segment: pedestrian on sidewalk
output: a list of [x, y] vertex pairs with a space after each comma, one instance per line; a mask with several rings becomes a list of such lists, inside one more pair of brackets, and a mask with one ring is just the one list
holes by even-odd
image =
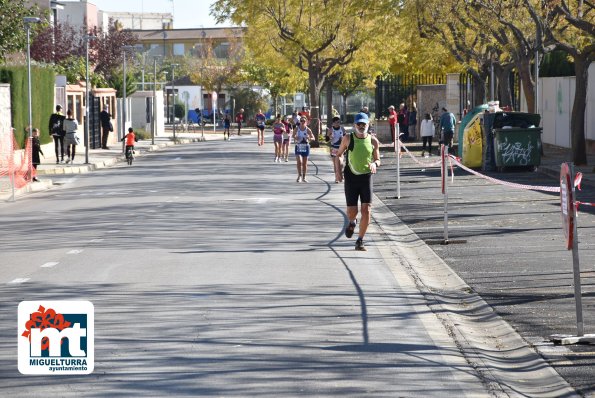
[[230, 116], [228, 112], [225, 113], [224, 122], [224, 126], [223, 137], [225, 141], [226, 139], [226, 132], [227, 134], [227, 140], [231, 139], [230, 138], [230, 132], [231, 120]]
[[64, 143], [66, 147], [66, 151], [67, 157], [66, 163], [74, 163], [76, 147], [79, 143], [79, 139], [77, 135], [78, 126], [78, 122], [73, 116], [73, 112], [69, 109], [67, 112], [67, 116], [64, 122], [64, 129], [66, 132]]
[[237, 135], [240, 136], [241, 134], [242, 122], [243, 124], [244, 118], [244, 110], [242, 107], [239, 112], [236, 115], [237, 131]]
[[357, 223], [358, 207], [358, 199], [361, 204], [361, 216], [358, 234], [354, 250], [365, 251], [364, 237], [371, 219], [371, 210], [373, 190], [373, 176], [380, 165], [379, 142], [375, 136], [368, 133], [369, 119], [365, 113], [358, 113], [355, 118], [354, 132], [343, 137], [337, 156], [341, 156], [346, 153], [346, 165], [344, 169], [346, 208], [348, 224], [345, 230], [345, 237], [352, 238]]
[[426, 113], [424, 118], [421, 123], [420, 128], [420, 134], [422, 138], [423, 143], [422, 144], [422, 153], [421, 155], [423, 158], [425, 154], [426, 144], [428, 144], [428, 155], [431, 156], [432, 143], [432, 139], [434, 135], [434, 124], [430, 113]]
[[113, 131], [113, 125], [111, 121], [112, 117], [109, 111], [109, 106], [106, 104], [103, 109], [100, 113], [100, 122], [102, 131], [101, 142], [101, 148], [106, 150], [110, 148], [107, 145], [109, 133]]
[[440, 126], [442, 134], [442, 143], [447, 146], [450, 154], [452, 151], [453, 142], [454, 134], [454, 130], [456, 123], [456, 119], [453, 113], [448, 111], [444, 106], [442, 109], [443, 113], [440, 119]]
[[308, 158], [309, 158], [310, 146], [309, 142], [315, 138], [311, 130], [307, 125], [307, 118], [303, 116], [299, 118], [300, 123], [294, 130], [293, 135], [293, 139], [296, 144], [295, 149], [298, 176], [296, 182], [300, 182], [300, 178], [303, 183], [308, 182], [306, 177]]
[[257, 114], [255, 115], [255, 119], [257, 128], [258, 142], [258, 146], [260, 146], [264, 145], [264, 132], [266, 125], [266, 116], [263, 114], [261, 109], [259, 109]]
[[[32, 165], [35, 170], [37, 170], [37, 168], [40, 163], [40, 154], [44, 156], [41, 146], [39, 137], [40, 133], [39, 134], [39, 129], [33, 127], [32, 132]], [[34, 175], [32, 180], [37, 182], [38, 180]]]
[[417, 107], [415, 102], [413, 102], [412, 105], [411, 111], [409, 112], [408, 125], [408, 130], [411, 138], [414, 140], [417, 138], [417, 126], [418, 122], [417, 117]]
[[273, 132], [273, 138], [275, 154], [275, 162], [281, 163], [282, 154], [283, 134], [285, 131], [285, 125], [282, 123], [280, 114], [277, 114], [276, 118], [272, 126]]
[[326, 140], [330, 141], [331, 147], [331, 157], [333, 162], [335, 178], [335, 183], [339, 183], [343, 181], [342, 168], [342, 164], [341, 157], [336, 156], [343, 138], [345, 135], [345, 131], [341, 124], [340, 117], [333, 117], [332, 121], [332, 125], [327, 129]]
[[406, 142], [409, 140], [409, 129], [408, 131], [409, 123], [409, 112], [407, 106], [403, 103], [401, 103], [399, 112], [397, 116], [397, 120], [399, 125], [399, 132], [402, 136], [401, 141]]
[[65, 132], [63, 124], [64, 124], [65, 117], [62, 113], [62, 105], [56, 105], [56, 112], [51, 115], [49, 121], [49, 131], [54, 141], [55, 146], [56, 164], [64, 161], [64, 142]]
[[396, 138], [396, 128], [398, 120], [397, 113], [394, 106], [390, 105], [388, 108], [389, 115], [388, 117], [391, 135], [392, 143], [391, 141], [391, 146], [394, 146]]

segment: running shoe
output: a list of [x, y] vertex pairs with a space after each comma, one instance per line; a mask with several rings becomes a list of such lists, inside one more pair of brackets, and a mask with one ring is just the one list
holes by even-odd
[[288, 158], [285, 158], [285, 162], [288, 162]]
[[297, 180], [296, 178], [296, 182], [300, 182], [301, 175], [298, 175]]
[[302, 182], [307, 183], [308, 183], [308, 181], [306, 177], [304, 175], [302, 178]]
[[366, 247], [365, 246], [362, 238], [358, 238], [355, 243], [355, 250], [360, 251], [367, 251]]
[[353, 220], [355, 221], [350, 221], [348, 225], [345, 229], [345, 235], [347, 238], [351, 238], [353, 235], [355, 229], [356, 223], [357, 225], [357, 220]]

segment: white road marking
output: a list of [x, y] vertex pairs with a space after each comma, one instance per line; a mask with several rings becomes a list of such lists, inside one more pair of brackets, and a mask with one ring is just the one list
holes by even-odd
[[121, 231], [119, 230], [111, 230], [107, 231], [107, 233], [117, 233]]
[[81, 249], [74, 249], [69, 251], [68, 250], [67, 254], [79, 254], [83, 252], [83, 250]]
[[95, 238], [97, 239], [93, 239], [88, 242], [90, 243], [97, 243], [102, 242], [105, 240], [102, 238]]
[[9, 282], [9, 284], [19, 284], [24, 283], [30, 280], [30, 278], [17, 278]]
[[254, 202], [258, 204], [264, 204], [274, 199], [274, 198], [263, 197], [261, 198], [239, 198], [223, 199], [223, 201], [237, 201], [241, 202], [243, 201]]
[[43, 268], [51, 268], [59, 264], [58, 262], [47, 262], [40, 266]]

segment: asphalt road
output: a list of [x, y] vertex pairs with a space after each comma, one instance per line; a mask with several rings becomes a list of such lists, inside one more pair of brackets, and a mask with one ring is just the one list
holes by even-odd
[[[548, 338], [554, 334], [576, 334], [576, 323], [571, 252], [566, 250], [561, 220], [559, 195], [511, 188], [495, 184], [455, 168], [455, 180], [449, 186], [448, 233], [451, 244], [441, 246], [444, 236], [444, 202], [440, 187], [440, 170], [436, 168], [419, 166], [406, 156], [401, 159], [401, 198], [397, 199], [396, 157], [387, 147], [383, 153], [383, 167], [376, 179], [376, 193], [385, 204], [422, 239], [476, 292], [484, 299], [531, 344], [536, 348], [573, 387], [586, 396], [595, 396], [595, 349], [593, 345], [553, 346]], [[581, 207], [578, 219], [579, 248], [582, 278], [585, 333], [595, 334], [595, 216], [589, 208]], [[494, 177], [516, 183], [543, 186], [558, 186], [558, 180], [538, 173], [518, 170], [505, 173], [487, 173]], [[578, 193], [578, 198], [591, 203], [595, 197], [595, 188], [584, 183], [583, 191]], [[420, 159], [430, 163], [438, 158]]]
[[[493, 395], [433, 313], [414, 284], [395, 260], [383, 255], [387, 244], [372, 226], [369, 252], [354, 252], [352, 243], [341, 236], [344, 220], [342, 186], [332, 184], [331, 165], [326, 155], [312, 156], [325, 169], [313, 167], [309, 184], [295, 183], [295, 162], [274, 164], [271, 147], [258, 148], [250, 136], [228, 142], [215, 141], [179, 147], [140, 158], [130, 167], [123, 165], [84, 175], [62, 178], [60, 187], [1, 204], [0, 303], [0, 374], [1, 396], [113, 396], [395, 396], [478, 397]], [[17, 304], [24, 300], [90, 300], [95, 306], [95, 371], [89, 376], [23, 376], [18, 373], [16, 357]]]

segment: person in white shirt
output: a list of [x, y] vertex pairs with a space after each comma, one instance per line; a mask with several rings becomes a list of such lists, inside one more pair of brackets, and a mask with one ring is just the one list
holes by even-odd
[[434, 135], [435, 129], [432, 117], [429, 113], [426, 113], [424, 118], [421, 123], [420, 128], [420, 134], [423, 140], [422, 147], [422, 152], [421, 156], [424, 157], [425, 153], [426, 144], [428, 144], [428, 155], [431, 156], [432, 139]]
[[67, 112], [67, 116], [63, 124], [64, 129], [66, 132], [64, 143], [66, 147], [67, 158], [66, 163], [74, 163], [76, 147], [79, 143], [79, 139], [77, 135], [78, 125], [78, 121], [73, 117], [73, 112], [69, 109]]

